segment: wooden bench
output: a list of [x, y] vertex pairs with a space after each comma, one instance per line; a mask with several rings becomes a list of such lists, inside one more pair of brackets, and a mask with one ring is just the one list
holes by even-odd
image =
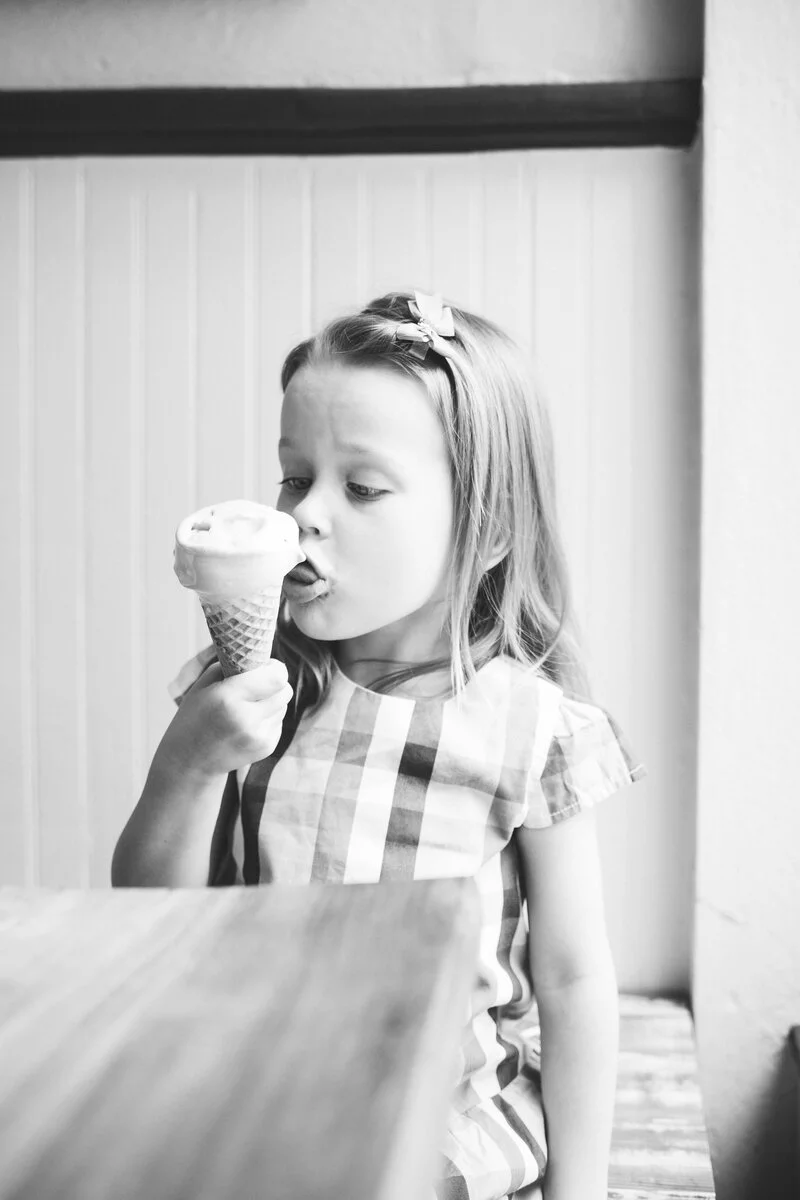
[[609, 1200], [649, 1200], [654, 1197], [669, 1200], [708, 1200], [715, 1195], [700, 1089], [692, 1019], [686, 1006], [673, 1000], [626, 995], [620, 996], [620, 1048], [616, 1106], [609, 1185]]

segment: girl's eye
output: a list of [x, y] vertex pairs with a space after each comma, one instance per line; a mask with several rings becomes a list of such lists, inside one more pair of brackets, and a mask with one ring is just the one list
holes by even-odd
[[298, 494], [303, 491], [307, 490], [311, 480], [301, 477], [288, 477], [280, 481], [280, 486], [291, 494]]
[[[385, 493], [385, 489], [381, 489], [350, 482], [347, 486], [352, 496], [360, 502], [364, 502], [376, 500]], [[283, 490], [291, 495], [299, 495], [307, 491], [311, 487], [312, 479], [305, 477], [286, 477], [280, 481], [280, 486]]]
[[385, 490], [358, 484], [350, 482], [348, 487], [353, 495], [360, 501], [369, 501], [376, 500], [385, 493]]

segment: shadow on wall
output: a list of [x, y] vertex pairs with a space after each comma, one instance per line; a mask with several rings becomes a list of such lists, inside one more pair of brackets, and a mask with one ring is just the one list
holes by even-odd
[[[754, 1200], [797, 1200], [800, 1193], [800, 1065], [787, 1036], [761, 1094], [739, 1098], [740, 1112], [738, 1127], [733, 1123], [727, 1132], [724, 1148], [714, 1146], [714, 1129], [710, 1129], [717, 1193], [721, 1200], [728, 1196], [739, 1196]], [[736, 1054], [736, 1047], [730, 1047], [730, 1055]]]

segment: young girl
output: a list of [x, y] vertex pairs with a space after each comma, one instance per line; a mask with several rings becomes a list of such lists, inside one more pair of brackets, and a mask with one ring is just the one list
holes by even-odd
[[[111, 875], [116, 885], [180, 885], [324, 881], [332, 884], [472, 875], [478, 886], [483, 914], [479, 964], [437, 1189], [439, 1200], [490, 1200], [543, 1191], [547, 1200], [605, 1200], [614, 1091], [617, 1041], [616, 981], [606, 936], [592, 806], [640, 774], [608, 714], [588, 702], [569, 615], [565, 574], [555, 523], [550, 436], [545, 414], [514, 344], [490, 322], [422, 294], [392, 293], [333, 323], [291, 351], [284, 364], [280, 451], [283, 476], [278, 507], [296, 518], [307, 561], [288, 574], [273, 663], [225, 680], [210, 648], [186, 666], [173, 689], [180, 706], [157, 751], [141, 798], [118, 843]], [[541, 1058], [520, 1031], [536, 995], [541, 1033]]]

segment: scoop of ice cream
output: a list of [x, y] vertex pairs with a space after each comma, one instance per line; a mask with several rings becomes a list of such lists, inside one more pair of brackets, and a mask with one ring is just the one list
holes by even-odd
[[183, 585], [202, 594], [219, 597], [241, 597], [255, 594], [280, 585], [286, 573], [306, 557], [299, 548], [299, 527], [290, 515], [251, 501], [233, 500], [203, 508], [185, 518], [177, 527], [173, 569]]

